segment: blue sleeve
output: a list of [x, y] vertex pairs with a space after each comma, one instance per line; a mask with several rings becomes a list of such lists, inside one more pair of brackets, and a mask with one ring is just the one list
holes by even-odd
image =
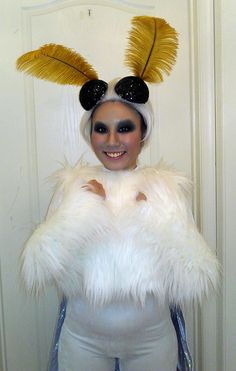
[[59, 371], [58, 368], [58, 351], [59, 339], [61, 331], [62, 325], [63, 325], [66, 313], [66, 306], [67, 302], [65, 297], [63, 297], [60, 305], [58, 318], [57, 321], [54, 332], [52, 344], [49, 361], [48, 367], [48, 371]]
[[193, 370], [192, 359], [188, 346], [187, 339], [186, 335], [185, 322], [182, 311], [179, 307], [171, 307], [170, 309], [171, 317], [173, 324], [175, 328], [178, 344], [178, 360], [177, 371], [191, 371]]

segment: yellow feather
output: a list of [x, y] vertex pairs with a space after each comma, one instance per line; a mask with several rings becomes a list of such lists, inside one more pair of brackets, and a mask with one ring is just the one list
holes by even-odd
[[148, 82], [155, 82], [157, 83], [163, 81], [163, 72], [169, 74], [176, 60], [176, 57], [178, 45], [178, 40], [177, 33], [164, 19], [145, 16], [137, 16], [132, 18], [132, 27], [129, 34], [129, 42], [125, 57], [125, 63], [131, 70], [134, 75], [139, 77]]
[[82, 85], [89, 80], [98, 78], [96, 71], [93, 68], [81, 55], [73, 50], [61, 45], [53, 44], [47, 44], [34, 51], [29, 52], [23, 55], [17, 60], [16, 65], [17, 69], [35, 77], [66, 85]]

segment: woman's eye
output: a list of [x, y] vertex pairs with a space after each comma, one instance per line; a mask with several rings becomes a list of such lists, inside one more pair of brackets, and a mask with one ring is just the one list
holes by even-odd
[[94, 131], [97, 133], [103, 134], [108, 132], [106, 131], [108, 131], [106, 126], [102, 124], [95, 124], [94, 127]]
[[126, 133], [134, 131], [135, 127], [133, 124], [123, 124], [125, 125], [120, 125], [122, 126], [118, 127], [118, 132], [122, 133]]

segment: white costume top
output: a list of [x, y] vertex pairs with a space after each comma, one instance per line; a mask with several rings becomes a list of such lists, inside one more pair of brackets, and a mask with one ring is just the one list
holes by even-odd
[[[172, 170], [162, 164], [156, 167], [141, 167], [133, 171], [108, 171], [100, 166], [83, 166], [79, 164], [73, 168], [68, 167], [57, 174], [57, 188], [52, 201], [48, 218], [35, 231], [26, 244], [22, 257], [22, 271], [26, 287], [30, 290], [38, 291], [51, 282], [55, 283], [68, 299], [81, 295], [85, 297], [90, 304], [102, 306], [116, 300], [130, 299], [138, 303], [144, 304], [146, 295], [152, 295], [162, 302], [177, 304], [201, 299], [211, 287], [216, 288], [218, 276], [218, 262], [197, 229], [191, 213], [190, 195], [191, 183], [183, 175]], [[103, 185], [106, 195], [105, 199], [87, 189], [86, 184], [90, 179], [95, 179]], [[140, 191], [146, 196], [146, 200], [137, 201], [136, 197]]]
[[[100, 166], [91, 167], [78, 165], [73, 168], [66, 168], [57, 174], [57, 188], [51, 203], [47, 219], [35, 231], [26, 244], [22, 257], [22, 273], [27, 288], [36, 292], [52, 281], [67, 298], [67, 311], [60, 338], [58, 354], [60, 371], [82, 371], [92, 369], [103, 371], [112, 369], [111, 357], [119, 357], [123, 369], [139, 371], [145, 369], [158, 370], [175, 371], [177, 362], [177, 342], [169, 311], [169, 304], [179, 304], [201, 299], [203, 295], [207, 294], [210, 287], [217, 288], [218, 264], [215, 257], [196, 228], [191, 212], [190, 201], [190, 182], [182, 175], [162, 165], [155, 168], [141, 167], [133, 171], [109, 171]], [[94, 178], [103, 185], [106, 195], [105, 199], [87, 189], [86, 184]], [[141, 192], [146, 196], [146, 200], [137, 201], [136, 197]]]

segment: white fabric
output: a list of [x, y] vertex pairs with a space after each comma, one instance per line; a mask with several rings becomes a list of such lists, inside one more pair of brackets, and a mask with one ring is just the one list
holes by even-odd
[[68, 301], [66, 317], [63, 326], [59, 344], [59, 371], [114, 371], [114, 357], [120, 358], [120, 371], [175, 371], [177, 363], [177, 342], [174, 328], [171, 321], [169, 309], [167, 305], [160, 306], [155, 298], [148, 297], [144, 307], [130, 302], [114, 302], [101, 308], [95, 308], [90, 305], [85, 298], [80, 298]]

